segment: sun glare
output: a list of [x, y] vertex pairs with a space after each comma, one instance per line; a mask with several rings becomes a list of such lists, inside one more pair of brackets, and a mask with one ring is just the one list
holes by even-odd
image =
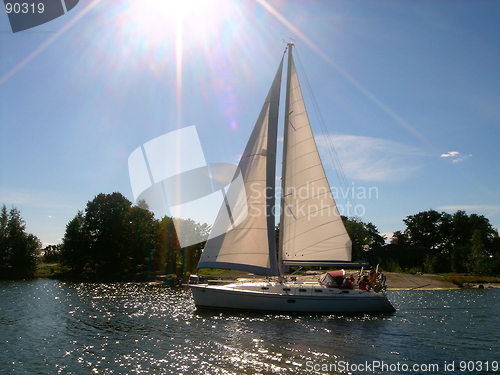
[[137, 33], [146, 37], [153, 42], [158, 42], [167, 38], [171, 38], [180, 33], [184, 32], [188, 32], [191, 37], [196, 36], [200, 39], [205, 38], [216, 30], [214, 29], [224, 17], [224, 11], [229, 3], [228, 1], [221, 1], [215, 2], [203, 0], [140, 0], [142, 1], [131, 0], [128, 5], [127, 15], [133, 29]]
[[[115, 22], [113, 43], [102, 53], [113, 53], [120, 64], [126, 65], [128, 69], [147, 69], [158, 77], [162, 77], [169, 82], [168, 89], [170, 93], [175, 88], [175, 102], [177, 117], [177, 126], [182, 127], [183, 106], [186, 92], [191, 89], [194, 81], [199, 94], [211, 101], [216, 100], [221, 106], [231, 129], [237, 129], [236, 115], [239, 107], [234, 90], [234, 83], [228, 75], [228, 71], [239, 71], [232, 76], [247, 74], [246, 63], [241, 58], [236, 59], [232, 51], [252, 36], [245, 32], [250, 21], [247, 11], [249, 5], [244, 2], [229, 0], [125, 0], [108, 7], [113, 14], [110, 18]], [[186, 74], [199, 78], [187, 80]], [[118, 71], [114, 66], [112, 72]]]

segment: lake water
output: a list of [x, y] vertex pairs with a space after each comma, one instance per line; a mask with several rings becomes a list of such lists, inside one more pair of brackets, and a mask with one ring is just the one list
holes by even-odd
[[197, 312], [189, 290], [132, 283], [74, 283], [51, 280], [0, 282], [0, 374], [246, 374], [379, 373], [500, 374], [500, 289], [419, 291], [389, 291], [388, 296], [397, 310], [395, 314], [383, 316], [336, 316], [217, 313]]

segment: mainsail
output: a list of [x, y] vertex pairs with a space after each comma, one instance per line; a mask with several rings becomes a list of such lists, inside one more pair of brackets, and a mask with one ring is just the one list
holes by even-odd
[[[274, 208], [275, 204], [275, 182], [278, 112], [283, 62], [283, 58], [268, 95], [238, 166], [243, 178], [246, 193], [231, 183], [225, 198], [229, 204], [223, 205], [214, 223], [214, 229], [211, 233], [224, 233], [217, 236], [210, 235], [198, 264], [198, 268], [221, 268], [246, 271], [263, 275], [279, 275], [276, 259], [276, 249], [274, 232], [275, 222]], [[236, 207], [247, 204], [248, 210], [234, 210], [238, 212], [246, 212], [246, 218], [234, 218], [228, 211], [228, 207]], [[235, 221], [240, 224], [234, 226]]]
[[285, 265], [300, 265], [328, 263], [343, 261], [351, 261], [351, 242], [342, 221], [328, 183], [309, 121], [292, 55], [289, 52], [287, 83], [287, 98], [285, 118], [283, 164], [282, 194], [281, 209], [281, 259]]

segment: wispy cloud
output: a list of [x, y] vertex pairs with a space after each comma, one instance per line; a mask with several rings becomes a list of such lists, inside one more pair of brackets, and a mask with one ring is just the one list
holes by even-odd
[[447, 158], [450, 159], [453, 163], [460, 162], [465, 160], [472, 156], [472, 154], [464, 155], [457, 151], [450, 151], [450, 152], [443, 154], [439, 157], [443, 158]]
[[12, 190], [14, 189], [6, 189], [0, 188], [0, 205], [4, 203], [7, 207], [14, 206], [19, 208], [28, 207], [40, 209], [47, 209], [51, 208], [56, 209], [63, 209], [74, 208], [74, 204], [68, 203], [69, 197], [65, 195], [64, 197], [54, 192], [46, 191], [39, 191], [27, 188]]
[[[351, 178], [368, 181], [402, 181], [407, 179], [423, 167], [423, 157], [429, 154], [419, 148], [380, 138], [348, 135], [329, 135], [334, 145], [344, 172]], [[322, 155], [328, 155], [327, 144], [324, 136], [316, 137], [318, 146]], [[323, 158], [324, 163], [332, 167], [334, 167], [330, 158]]]

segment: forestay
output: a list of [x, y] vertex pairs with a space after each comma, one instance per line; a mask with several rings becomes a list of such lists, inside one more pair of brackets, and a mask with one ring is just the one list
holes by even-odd
[[282, 257], [284, 264], [296, 264], [300, 262], [328, 262], [351, 261], [351, 242], [343, 223], [330, 189], [312, 132], [292, 56], [288, 58], [290, 72], [287, 79], [287, 84], [290, 91], [287, 97], [287, 112], [285, 122], [284, 180], [282, 207], [283, 213], [281, 217], [283, 242]]

